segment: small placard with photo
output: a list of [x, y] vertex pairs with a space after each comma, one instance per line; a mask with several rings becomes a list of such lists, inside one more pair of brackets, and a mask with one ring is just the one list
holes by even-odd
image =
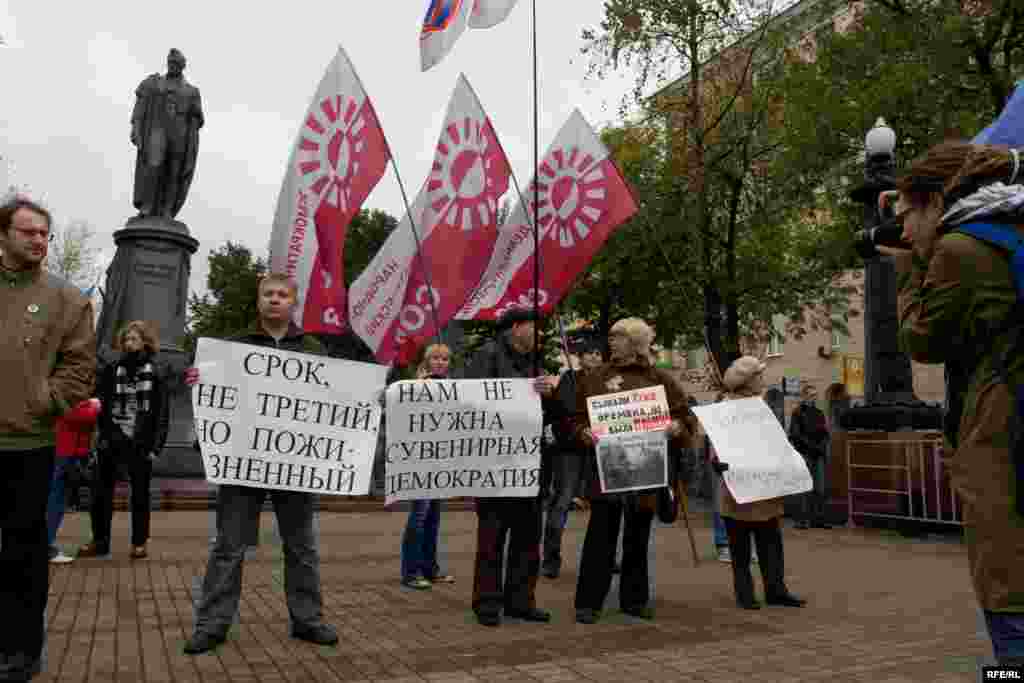
[[653, 431], [602, 437], [596, 445], [598, 471], [602, 492], [608, 493], [624, 492], [665, 487], [668, 483], [668, 445], [665, 431]]

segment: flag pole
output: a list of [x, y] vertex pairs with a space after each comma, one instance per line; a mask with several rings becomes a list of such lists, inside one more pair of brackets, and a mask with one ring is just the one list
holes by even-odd
[[442, 331], [439, 322], [439, 317], [437, 313], [431, 276], [421, 252], [421, 242], [416, 224], [404, 184], [401, 178], [394, 155], [390, 151], [390, 145], [388, 145], [391, 164], [397, 181], [410, 224], [415, 243], [415, 254], [418, 264], [423, 271], [425, 281], [429, 290], [428, 295], [428, 301], [435, 328], [434, 338], [441, 343], [445, 343]]
[[540, 259], [539, 242], [539, 138], [538, 123], [539, 119], [538, 86], [537, 22], [537, 0], [532, 0], [532, 50], [533, 72], [533, 145], [534, 159], [533, 208], [532, 213], [534, 257], [533, 287], [534, 291], [533, 304], [536, 319], [534, 327], [534, 375], [540, 375], [540, 321], [539, 298]]

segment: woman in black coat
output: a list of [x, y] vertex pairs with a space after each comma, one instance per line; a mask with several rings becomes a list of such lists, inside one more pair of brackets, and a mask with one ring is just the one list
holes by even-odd
[[80, 557], [108, 556], [110, 552], [114, 488], [118, 467], [127, 472], [131, 483], [132, 544], [131, 559], [141, 559], [148, 556], [146, 545], [150, 530], [150, 490], [153, 463], [163, 449], [168, 429], [168, 394], [165, 376], [157, 362], [158, 339], [151, 325], [144, 321], [131, 321], [116, 336], [114, 347], [122, 354], [103, 370], [99, 384], [99, 395], [103, 406], [99, 421], [99, 464], [94, 489], [91, 514], [93, 539], [78, 552]]

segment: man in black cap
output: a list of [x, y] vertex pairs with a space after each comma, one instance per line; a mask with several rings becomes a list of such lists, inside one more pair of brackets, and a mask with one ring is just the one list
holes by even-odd
[[[539, 497], [477, 498], [478, 529], [477, 548], [472, 606], [480, 624], [494, 627], [501, 623], [502, 615], [534, 622], [548, 622], [551, 614], [536, 607], [535, 590], [539, 573], [542, 512]], [[500, 318], [498, 333], [472, 356], [461, 374], [466, 379], [509, 378], [527, 378], [536, 376], [533, 357], [537, 316], [533, 310], [513, 309]], [[536, 378], [535, 387], [542, 398], [546, 423], [554, 408], [553, 395], [558, 383], [558, 377], [541, 376]], [[506, 539], [508, 539], [508, 568], [504, 573]]]

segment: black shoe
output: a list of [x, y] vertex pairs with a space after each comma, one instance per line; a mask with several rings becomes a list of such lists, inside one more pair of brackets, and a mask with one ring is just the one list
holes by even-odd
[[184, 646], [184, 652], [191, 655], [200, 654], [211, 651], [226, 640], [225, 636], [201, 631], [195, 631]]
[[811, 528], [809, 522], [801, 520], [796, 522], [794, 526], [795, 529], [806, 530]]
[[761, 609], [761, 605], [755, 600], [751, 599], [752, 600], [737, 600], [737, 606], [744, 609], [751, 610], [757, 610]]
[[551, 620], [550, 612], [534, 607], [523, 610], [506, 609], [504, 614], [508, 617], [521, 619], [530, 622], [534, 622], [545, 623]]
[[832, 529], [833, 527], [829, 522], [821, 521], [814, 524], [814, 528], [823, 529]]
[[22, 652], [6, 657], [2, 664], [0, 664], [0, 681], [30, 681], [41, 669], [41, 657], [32, 658]]
[[477, 612], [476, 616], [479, 624], [490, 627], [496, 627], [500, 625], [502, 620], [500, 613], [494, 612]]
[[792, 607], [804, 607], [807, 601], [797, 597], [787, 592], [783, 594], [775, 596], [767, 596], [765, 602], [769, 605]]
[[548, 578], [555, 579], [559, 577], [560, 573], [560, 569], [556, 567], [546, 567], [542, 569], [542, 575]]
[[585, 608], [576, 610], [576, 622], [583, 624], [596, 624], [600, 617], [600, 613], [596, 610]]
[[646, 620], [654, 620], [654, 609], [645, 605], [640, 606], [623, 607], [621, 612], [633, 617]]
[[319, 624], [311, 626], [293, 626], [291, 632], [291, 637], [319, 645], [334, 645], [339, 642], [339, 638], [335, 629], [331, 626], [327, 624]]

